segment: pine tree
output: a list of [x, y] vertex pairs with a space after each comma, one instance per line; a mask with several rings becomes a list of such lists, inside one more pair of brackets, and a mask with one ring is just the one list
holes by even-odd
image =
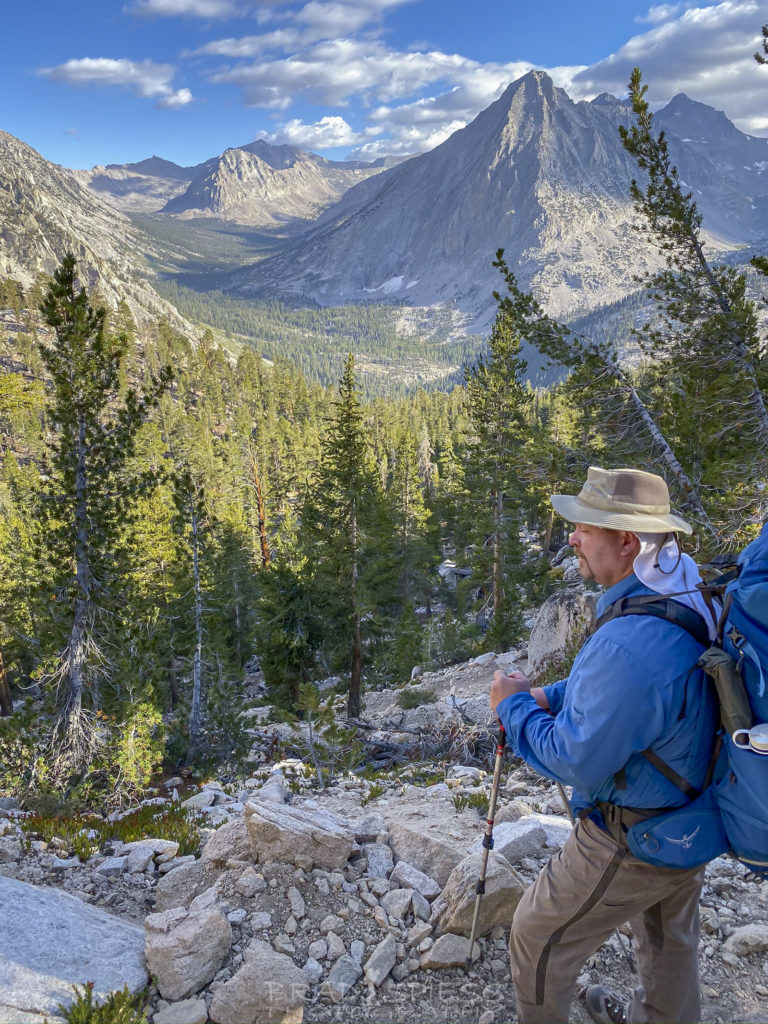
[[78, 287], [76, 259], [68, 253], [57, 270], [40, 307], [47, 324], [55, 330], [54, 342], [41, 345], [41, 355], [53, 386], [49, 417], [55, 436], [50, 455], [51, 471], [45, 490], [44, 512], [47, 543], [57, 551], [61, 572], [58, 583], [59, 607], [64, 613], [66, 638], [52, 677], [63, 694], [63, 705], [53, 739], [57, 776], [64, 777], [87, 766], [97, 742], [92, 715], [101, 705], [101, 687], [110, 675], [110, 657], [102, 642], [104, 617], [111, 603], [110, 584], [114, 575], [113, 548], [125, 508], [134, 500], [136, 482], [127, 479], [122, 471], [133, 450], [137, 430], [170, 381], [170, 370], [164, 369], [141, 395], [130, 389], [117, 401], [120, 365], [126, 349], [125, 341], [105, 331], [105, 310], [92, 307], [83, 287]]
[[[658, 390], [663, 391], [666, 433], [679, 439], [675, 446], [680, 460], [692, 468], [710, 493], [752, 490], [753, 516], [764, 519], [763, 481], [768, 470], [768, 415], [764, 395], [768, 374], [765, 346], [753, 303], [748, 299], [746, 276], [735, 268], [710, 262], [701, 235], [702, 217], [690, 192], [686, 192], [671, 159], [664, 132], [656, 133], [640, 71], [636, 67], [628, 84], [635, 120], [629, 128], [619, 127], [623, 145], [647, 176], [644, 186], [633, 180], [630, 193], [650, 236], [665, 256], [666, 268], [649, 279], [648, 290], [657, 303], [658, 316], [639, 336], [643, 348], [653, 361]], [[730, 509], [717, 500], [713, 506], [721, 519], [727, 521]]]
[[515, 584], [522, 571], [522, 547], [519, 536], [525, 509], [525, 483], [522, 477], [526, 431], [526, 408], [530, 400], [523, 381], [527, 363], [521, 356], [522, 337], [499, 298], [499, 309], [490, 334], [487, 355], [482, 355], [474, 366], [465, 370], [468, 412], [472, 431], [467, 442], [465, 481], [468, 493], [467, 517], [470, 521], [474, 548], [471, 560], [473, 588], [482, 587], [492, 611], [492, 640], [500, 651], [518, 638], [522, 625]]
[[348, 717], [355, 718], [360, 714], [363, 649], [362, 621], [377, 582], [372, 571], [376, 544], [381, 550], [386, 535], [382, 525], [383, 505], [379, 480], [370, 455], [354, 374], [354, 357], [350, 354], [347, 359], [323, 445], [320, 466], [305, 503], [302, 517], [310, 560], [315, 572], [317, 591], [322, 600], [330, 631], [337, 636], [341, 652], [349, 659], [350, 683], [347, 710]]
[[571, 369], [575, 387], [582, 387], [589, 395], [586, 412], [609, 439], [613, 460], [630, 461], [656, 471], [661, 467], [674, 486], [675, 496], [686, 512], [718, 543], [719, 535], [704, 507], [695, 479], [684, 468], [669, 437], [659, 427], [658, 395], [644, 393], [638, 375], [622, 364], [616, 343], [598, 341], [573, 332], [570, 327], [546, 315], [531, 293], [522, 291], [504, 259], [503, 250], [498, 250], [494, 263], [504, 278], [508, 293], [499, 299], [500, 306], [518, 331], [554, 364]]

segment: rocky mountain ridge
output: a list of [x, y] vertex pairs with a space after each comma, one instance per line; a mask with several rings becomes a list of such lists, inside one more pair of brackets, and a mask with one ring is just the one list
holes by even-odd
[[[487, 319], [490, 293], [497, 284], [490, 264], [495, 250], [502, 246], [524, 286], [533, 288], [550, 310], [563, 316], [618, 300], [636, 287], [635, 276], [660, 266], [659, 252], [637, 230], [628, 188], [638, 169], [621, 145], [617, 126], [630, 120], [627, 104], [605, 94], [590, 102], [575, 103], [542, 72], [531, 72], [508, 87], [503, 96], [438, 147], [353, 188], [284, 251], [232, 275], [230, 289], [236, 295], [278, 293], [325, 303], [395, 300], [418, 306], [455, 299], [462, 308]], [[669, 131], [672, 149], [704, 215], [704, 226], [721, 249], [768, 237], [768, 140], [747, 138], [717, 112], [678, 95], [656, 118]]]
[[165, 315], [176, 325], [193, 335], [197, 332], [171, 305], [156, 293], [147, 279], [145, 260], [158, 252], [155, 242], [132, 224], [129, 219], [106, 204], [75, 180], [69, 172], [47, 161], [31, 147], [12, 136], [0, 131], [0, 277], [17, 279], [24, 286], [31, 285], [39, 273], [51, 274], [64, 254], [71, 250], [77, 258], [82, 282], [89, 291], [96, 287], [108, 305], [115, 306], [121, 299], [127, 302], [139, 325]]
[[353, 184], [378, 173], [379, 169], [363, 164], [338, 164], [299, 150], [279, 161], [263, 150], [290, 150], [292, 147], [261, 147], [256, 143], [250, 146], [228, 149], [219, 157], [207, 162], [182, 193], [170, 199], [160, 212], [190, 217], [213, 216], [252, 226], [281, 226], [292, 220], [312, 220], [341, 197]]
[[385, 158], [369, 163], [361, 161], [333, 161], [290, 145], [273, 145], [261, 139], [251, 143], [231, 148], [194, 166], [184, 167], [156, 156], [135, 163], [98, 165], [88, 170], [71, 170], [78, 181], [112, 205], [126, 213], [159, 213], [184, 217], [215, 217], [250, 226], [282, 226], [294, 220], [313, 220], [353, 185], [377, 173], [392, 162]]

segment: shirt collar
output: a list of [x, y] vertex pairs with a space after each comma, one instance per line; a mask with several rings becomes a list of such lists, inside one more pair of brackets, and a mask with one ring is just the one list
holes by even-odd
[[649, 589], [642, 584], [633, 571], [628, 577], [626, 577], [603, 592], [598, 599], [597, 604], [597, 616], [600, 617], [607, 608], [618, 600], [634, 592], [643, 593], [653, 593]]

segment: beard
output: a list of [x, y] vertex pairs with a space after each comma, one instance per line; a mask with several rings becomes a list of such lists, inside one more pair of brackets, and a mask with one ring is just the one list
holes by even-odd
[[588, 561], [584, 555], [580, 553], [577, 553], [578, 563], [578, 568], [581, 575], [584, 580], [590, 580], [594, 579], [594, 573]]

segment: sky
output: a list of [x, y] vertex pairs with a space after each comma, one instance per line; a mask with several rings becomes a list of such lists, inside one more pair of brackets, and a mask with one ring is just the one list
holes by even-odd
[[138, 161], [154, 154], [186, 167], [258, 138], [294, 145], [337, 159], [400, 155], [432, 149], [501, 95], [506, 85], [532, 69], [546, 70], [574, 99], [590, 99], [603, 91], [623, 96], [633, 66], [641, 66], [653, 105], [661, 105], [680, 92], [722, 110], [747, 134], [768, 135], [768, 66], [759, 66], [751, 56], [761, 45], [760, 27], [768, 18], [765, 0], [696, 0], [656, 4], [632, 0], [178, 0], [16, 0], [3, 6], [3, 59], [0, 63], [0, 128], [30, 144], [49, 160], [74, 168]]

